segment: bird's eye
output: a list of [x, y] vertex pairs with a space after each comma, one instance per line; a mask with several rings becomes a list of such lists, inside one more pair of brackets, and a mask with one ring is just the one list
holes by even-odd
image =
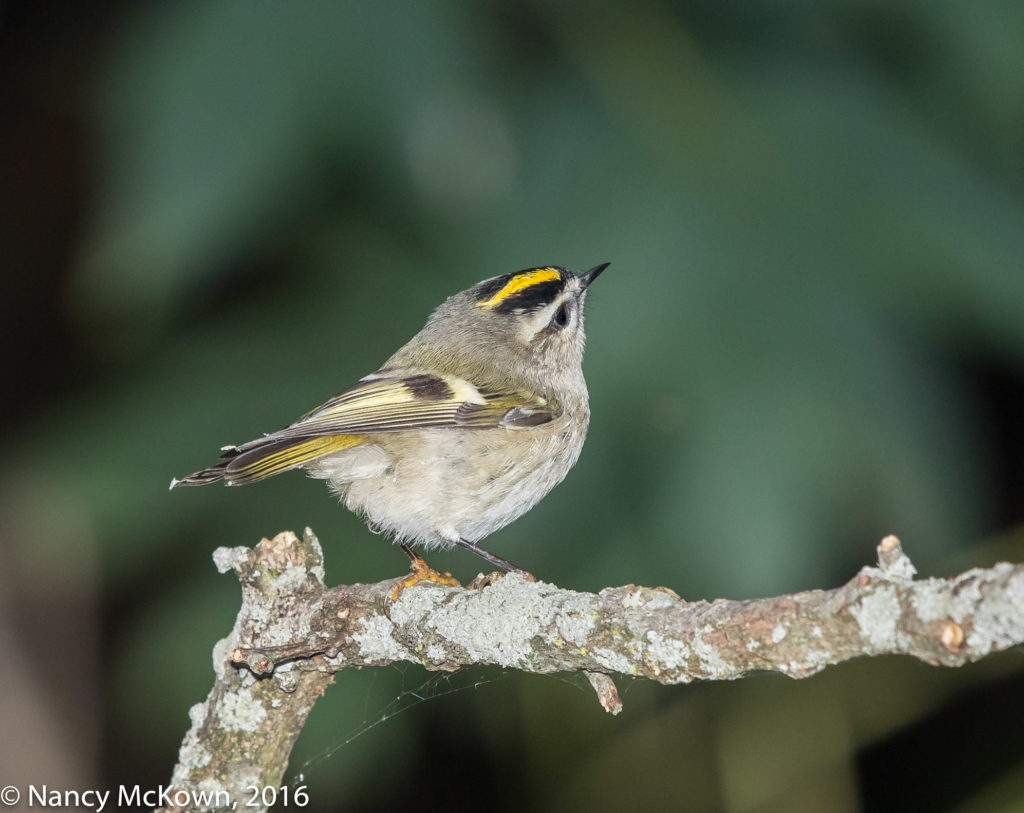
[[563, 328], [567, 326], [570, 320], [570, 314], [567, 305], [563, 304], [558, 309], [554, 315], [551, 324], [557, 328]]

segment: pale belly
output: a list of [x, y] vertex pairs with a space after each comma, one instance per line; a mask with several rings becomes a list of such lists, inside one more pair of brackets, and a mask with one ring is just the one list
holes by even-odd
[[312, 476], [327, 479], [346, 507], [364, 516], [372, 528], [399, 540], [423, 544], [428, 547], [453, 545], [459, 537], [476, 543], [524, 514], [562, 480], [578, 459], [585, 436], [585, 426], [572, 428], [565, 417], [537, 429], [433, 430], [419, 432], [414, 436], [380, 435], [380, 441], [322, 460], [309, 469]]

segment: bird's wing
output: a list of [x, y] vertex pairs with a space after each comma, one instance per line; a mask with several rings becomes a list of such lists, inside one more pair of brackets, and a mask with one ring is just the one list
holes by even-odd
[[478, 387], [458, 377], [389, 369], [386, 374], [374, 374], [304, 416], [292, 425], [272, 436], [277, 438], [322, 436], [340, 434], [370, 434], [413, 429], [448, 428], [528, 427], [550, 422], [558, 412], [543, 396], [518, 392], [511, 389]]
[[224, 447], [221, 463], [172, 482], [171, 487], [179, 485], [199, 485], [222, 480], [234, 486], [254, 482], [323, 457], [369, 442], [373, 435], [404, 430], [429, 429], [525, 428], [550, 422], [558, 411], [543, 396], [524, 394], [510, 389], [477, 387], [458, 377], [426, 374], [415, 371], [389, 370], [368, 377], [283, 429], [241, 445]]

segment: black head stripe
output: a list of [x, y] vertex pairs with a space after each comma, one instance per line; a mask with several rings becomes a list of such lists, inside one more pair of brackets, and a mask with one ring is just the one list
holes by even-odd
[[474, 286], [474, 297], [477, 302], [483, 302], [488, 300], [504, 288], [507, 283], [517, 274], [510, 273], [484, 281]]
[[508, 314], [513, 312], [532, 311], [542, 308], [554, 301], [564, 291], [564, 282], [559, 279], [535, 284], [521, 290], [507, 297], [494, 307], [495, 312]]

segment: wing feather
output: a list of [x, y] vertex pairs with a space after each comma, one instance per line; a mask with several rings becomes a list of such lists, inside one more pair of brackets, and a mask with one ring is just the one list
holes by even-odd
[[292, 425], [272, 435], [278, 438], [343, 434], [370, 434], [413, 429], [452, 428], [524, 427], [549, 422], [558, 412], [544, 397], [493, 388], [477, 387], [458, 377], [428, 375], [412, 371], [389, 370], [386, 376], [368, 378], [305, 415]]

